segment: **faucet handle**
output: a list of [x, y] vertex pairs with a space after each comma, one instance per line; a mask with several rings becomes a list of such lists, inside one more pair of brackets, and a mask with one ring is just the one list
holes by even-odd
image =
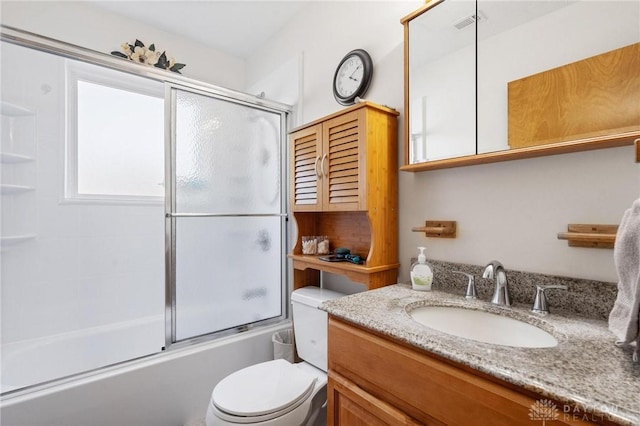
[[467, 288], [465, 296], [466, 299], [477, 299], [478, 297], [475, 284], [475, 277], [471, 274], [460, 271], [452, 271], [452, 273], [455, 273], [463, 275], [467, 277], [468, 281]]
[[549, 309], [547, 300], [545, 290], [552, 289], [561, 289], [566, 290], [569, 288], [565, 285], [545, 285], [547, 286], [536, 285], [536, 293], [534, 303], [531, 310], [532, 312], [537, 314], [546, 315], [549, 313]]

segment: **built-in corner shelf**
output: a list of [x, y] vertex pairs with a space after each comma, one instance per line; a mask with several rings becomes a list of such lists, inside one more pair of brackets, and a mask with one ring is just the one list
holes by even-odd
[[21, 106], [16, 105], [5, 101], [2, 101], [0, 105], [0, 113], [5, 116], [12, 117], [28, 116], [35, 115], [35, 112]]
[[20, 154], [12, 153], [8, 152], [0, 153], [0, 163], [7, 164], [12, 164], [30, 162], [35, 161], [35, 158], [28, 156]]
[[0, 247], [4, 249], [10, 247], [32, 240], [36, 238], [36, 234], [27, 234], [23, 235], [9, 236], [4, 236], [0, 237]]
[[[0, 193], [3, 197], [2, 202], [8, 205], [8, 211], [11, 216], [24, 214], [21, 207], [11, 205], [20, 201], [11, 197], [28, 193], [33, 194], [36, 188], [28, 183], [34, 183], [33, 181], [25, 182], [19, 177], [26, 174], [31, 177], [34, 168], [36, 159], [35, 155], [37, 142], [35, 138], [35, 120], [36, 112], [22, 106], [5, 101], [0, 101], [0, 113], [4, 130], [3, 137], [8, 137], [8, 140], [2, 140], [2, 146], [3, 152], [0, 152], [0, 162], [7, 170], [7, 174], [3, 173], [2, 181], [0, 185]], [[0, 238], [0, 250], [4, 252], [17, 246], [36, 239], [37, 234], [25, 232], [10, 225], [3, 228]], [[7, 181], [11, 182], [20, 181], [16, 183], [6, 183]], [[15, 150], [14, 145], [20, 148]], [[8, 223], [13, 223], [10, 219]]]
[[35, 190], [36, 189], [32, 186], [19, 185], [7, 184], [1, 184], [0, 187], [0, 193], [3, 194], [17, 194]]

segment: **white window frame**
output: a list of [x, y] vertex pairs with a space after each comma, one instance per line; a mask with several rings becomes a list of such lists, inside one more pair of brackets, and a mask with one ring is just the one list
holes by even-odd
[[[65, 60], [66, 116], [64, 168], [65, 172], [62, 199], [62, 203], [101, 204], [151, 204], [158, 205], [164, 203], [164, 196], [127, 195], [123, 194], [78, 194], [78, 185], [78, 82], [80, 81], [155, 97], [165, 99], [164, 82], [99, 66], [71, 60]], [[164, 150], [164, 141], [161, 146]]]

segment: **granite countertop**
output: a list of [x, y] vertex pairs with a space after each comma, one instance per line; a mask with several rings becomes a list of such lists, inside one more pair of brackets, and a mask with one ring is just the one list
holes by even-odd
[[[510, 308], [495, 306], [485, 301], [467, 300], [461, 296], [440, 291], [422, 292], [412, 290], [409, 284], [397, 284], [324, 302], [321, 308], [334, 316], [380, 333], [530, 390], [564, 404], [569, 404], [584, 410], [581, 419], [598, 421], [603, 419], [626, 425], [640, 425], [640, 365], [632, 362], [632, 348], [614, 346], [615, 336], [608, 330], [606, 321], [583, 318], [574, 315], [553, 313], [543, 317], [531, 314], [527, 305], [515, 305]], [[406, 310], [425, 305], [458, 306], [485, 310], [523, 320], [550, 332], [559, 342], [554, 348], [520, 348], [489, 344], [461, 338], [429, 328], [412, 320]], [[561, 413], [564, 407], [558, 407]]]

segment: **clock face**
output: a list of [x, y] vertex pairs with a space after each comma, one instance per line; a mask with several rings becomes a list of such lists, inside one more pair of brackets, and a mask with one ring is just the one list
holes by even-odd
[[364, 64], [361, 58], [357, 56], [351, 56], [338, 68], [336, 79], [336, 90], [339, 96], [345, 98], [349, 97], [355, 93], [363, 83], [364, 69]]
[[333, 83], [333, 90], [334, 96], [338, 103], [345, 105], [349, 105], [355, 102], [356, 97], [362, 97], [366, 92], [370, 84], [373, 70], [373, 66], [371, 58], [367, 52], [361, 49], [357, 49], [348, 53], [342, 60], [338, 66], [335, 73]]

